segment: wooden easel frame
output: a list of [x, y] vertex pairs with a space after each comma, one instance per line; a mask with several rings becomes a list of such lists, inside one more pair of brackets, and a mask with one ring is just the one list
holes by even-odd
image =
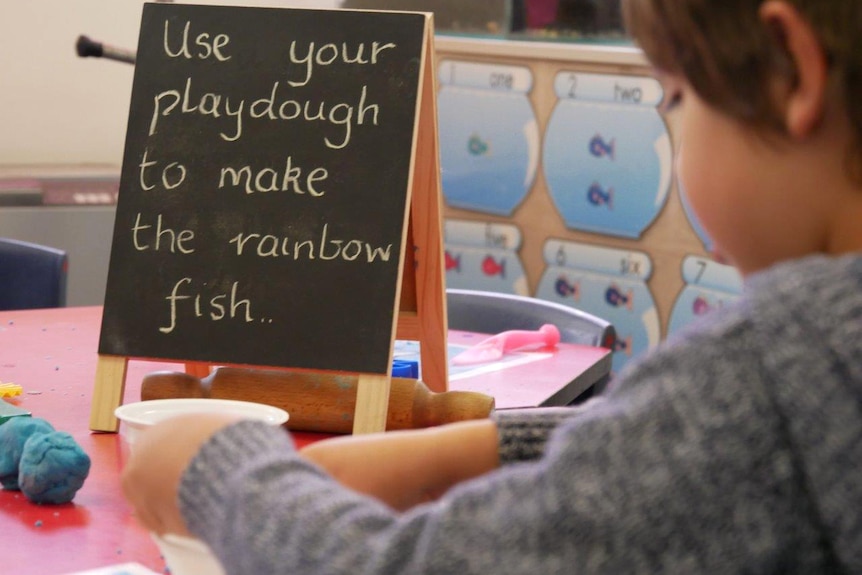
[[[433, 16], [426, 14], [413, 135], [413, 148], [401, 248], [398, 279], [395, 294], [392, 333], [388, 363], [391, 367], [394, 338], [419, 341], [423, 381], [436, 393], [448, 389], [447, 331], [442, 219], [442, 197], [440, 173], [433, 35]], [[119, 425], [113, 411], [122, 403], [129, 357], [99, 354], [90, 417], [90, 429], [94, 431], [116, 432]], [[387, 374], [359, 373], [353, 434], [385, 431], [391, 382], [391, 368]], [[202, 377], [209, 373], [210, 364], [193, 362], [186, 364], [186, 372]]]
[[[447, 331], [445, 288], [445, 271], [443, 253], [442, 208], [436, 102], [436, 76], [433, 61], [433, 19], [429, 15], [426, 19], [425, 38], [418, 92], [416, 122], [414, 126], [414, 151], [410, 173], [411, 200], [405, 238], [410, 240], [403, 249], [402, 270], [395, 300], [400, 302], [394, 316], [396, 320], [395, 332], [397, 338], [419, 341], [423, 380], [432, 391], [442, 392], [448, 389]], [[353, 430], [354, 434], [385, 430], [391, 375], [384, 375], [361, 374], [358, 381], [357, 398]]]

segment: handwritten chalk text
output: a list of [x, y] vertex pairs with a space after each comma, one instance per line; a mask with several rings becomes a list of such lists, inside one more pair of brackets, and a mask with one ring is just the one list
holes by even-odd
[[206, 59], [213, 55], [218, 61], [227, 61], [232, 57], [222, 53], [222, 49], [226, 47], [231, 39], [225, 34], [217, 34], [211, 38], [209, 33], [205, 32], [198, 34], [195, 38], [194, 43], [196, 50], [194, 55], [189, 46], [189, 34], [191, 22], [187, 21], [183, 30], [181, 45], [176, 51], [171, 51], [170, 44], [169, 20], [165, 20], [164, 27], [163, 45], [165, 54], [173, 58], [182, 56], [187, 59], [197, 58], [200, 59]]
[[292, 40], [289, 51], [289, 59], [292, 64], [301, 64], [305, 66], [303, 80], [288, 80], [289, 85], [296, 87], [304, 86], [310, 82], [313, 72], [313, 65], [327, 66], [339, 61], [346, 64], [378, 64], [381, 52], [396, 48], [396, 44], [390, 43], [382, 44], [376, 41], [371, 44], [369, 57], [364, 56], [366, 46], [364, 42], [352, 48], [355, 52], [351, 53], [347, 43], [342, 43], [340, 49], [336, 43], [329, 43], [316, 47], [315, 42], [310, 42], [304, 56], [297, 53], [297, 42]]
[[[163, 241], [168, 243], [168, 248], [171, 253], [191, 254], [196, 250], [190, 245], [195, 236], [194, 231], [187, 229], [176, 231], [167, 227], [163, 227], [163, 219], [161, 214], [157, 214], [155, 230], [151, 231], [154, 225], [142, 223], [141, 213], [138, 212], [132, 230], [132, 239], [135, 250], [140, 251], [146, 251], [151, 249], [155, 251], [161, 251]], [[154, 243], [144, 240], [146, 233], [153, 237]]]
[[339, 128], [335, 135], [324, 135], [325, 145], [332, 149], [343, 149], [350, 143], [353, 123], [360, 127], [368, 121], [376, 127], [378, 123], [379, 105], [368, 102], [367, 86], [363, 85], [355, 103], [318, 101], [294, 99], [283, 99], [278, 96], [280, 85], [279, 81], [274, 82], [269, 96], [256, 99], [247, 108], [245, 99], [233, 100], [228, 96], [216, 92], [195, 93], [192, 86], [192, 78], [188, 76], [183, 90], [171, 89], [160, 92], [153, 97], [153, 109], [148, 133], [149, 137], [156, 134], [161, 118], [165, 118], [176, 112], [183, 114], [194, 114], [215, 119], [223, 118], [230, 123], [218, 134], [223, 140], [231, 142], [239, 140], [243, 134], [243, 120], [246, 115], [250, 119], [316, 122], [322, 122]]
[[328, 224], [323, 225], [318, 243], [307, 239], [292, 240], [288, 237], [280, 237], [268, 234], [248, 233], [240, 233], [228, 241], [236, 246], [236, 255], [240, 256], [248, 254], [260, 257], [290, 257], [294, 260], [300, 259], [329, 261], [339, 259], [351, 262], [372, 263], [378, 260], [385, 262], [390, 261], [392, 244], [388, 244], [384, 247], [376, 247], [358, 239], [345, 240], [328, 238]]
[[329, 173], [325, 168], [319, 167], [310, 170], [304, 180], [305, 185], [303, 189], [302, 167], [292, 165], [292, 157], [288, 156], [281, 174], [275, 169], [267, 167], [257, 170], [253, 177], [253, 169], [247, 165], [240, 168], [226, 167], [221, 168], [218, 188], [243, 186], [247, 195], [257, 192], [292, 191], [296, 194], [307, 194], [314, 197], [324, 196], [325, 191], [317, 189], [315, 185], [327, 179]]
[[[169, 325], [159, 327], [159, 331], [166, 334], [173, 332], [177, 325], [178, 302], [192, 299], [194, 316], [200, 318], [208, 318], [214, 321], [237, 317], [239, 310], [243, 309], [244, 313], [241, 319], [247, 323], [254, 321], [251, 314], [251, 300], [238, 298], [238, 282], [233, 282], [229, 293], [220, 293], [211, 296], [205, 301], [201, 292], [189, 294], [182, 292], [183, 288], [192, 284], [193, 280], [189, 277], [184, 277], [175, 283], [169, 295], [165, 297], [169, 306]], [[206, 288], [207, 284], [205, 282], [200, 290]]]
[[[161, 169], [161, 184], [165, 189], [170, 190], [177, 188], [184, 182], [187, 176], [187, 168], [178, 162], [171, 162]], [[149, 149], [145, 149], [139, 166], [139, 177], [141, 189], [148, 191], [155, 188], [156, 184], [149, 183], [146, 172], [152, 167], [157, 165], [160, 162], [148, 159]]]

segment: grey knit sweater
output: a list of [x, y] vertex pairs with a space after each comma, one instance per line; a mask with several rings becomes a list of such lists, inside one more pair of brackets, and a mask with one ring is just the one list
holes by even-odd
[[617, 378], [611, 392], [577, 409], [497, 414], [504, 465], [496, 472], [454, 488], [440, 501], [400, 514], [343, 488], [297, 457], [286, 434], [261, 424], [242, 422], [221, 431], [202, 448], [185, 474], [180, 491], [181, 508], [192, 532], [208, 542], [231, 574], [400, 574], [745, 573], [862, 573], [862, 256], [831, 259], [817, 257], [782, 265], [748, 279], [744, 296], [636, 363]]

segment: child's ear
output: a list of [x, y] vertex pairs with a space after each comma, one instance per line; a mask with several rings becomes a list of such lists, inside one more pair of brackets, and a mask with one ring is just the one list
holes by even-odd
[[783, 123], [790, 137], [805, 137], [816, 127], [822, 118], [825, 99], [828, 65], [824, 49], [810, 24], [806, 21], [795, 7], [782, 0], [767, 0], [760, 7], [759, 16], [767, 27], [776, 31], [794, 71], [793, 82], [783, 82], [779, 95], [779, 105], [783, 114]]

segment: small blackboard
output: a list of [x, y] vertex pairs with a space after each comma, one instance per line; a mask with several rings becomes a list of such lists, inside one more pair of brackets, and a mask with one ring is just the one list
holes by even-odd
[[427, 15], [411, 13], [251, 8], [146, 3], [143, 11], [99, 348], [100, 355], [291, 367], [385, 374], [389, 369], [399, 283], [407, 235], [419, 86], [427, 37]]

